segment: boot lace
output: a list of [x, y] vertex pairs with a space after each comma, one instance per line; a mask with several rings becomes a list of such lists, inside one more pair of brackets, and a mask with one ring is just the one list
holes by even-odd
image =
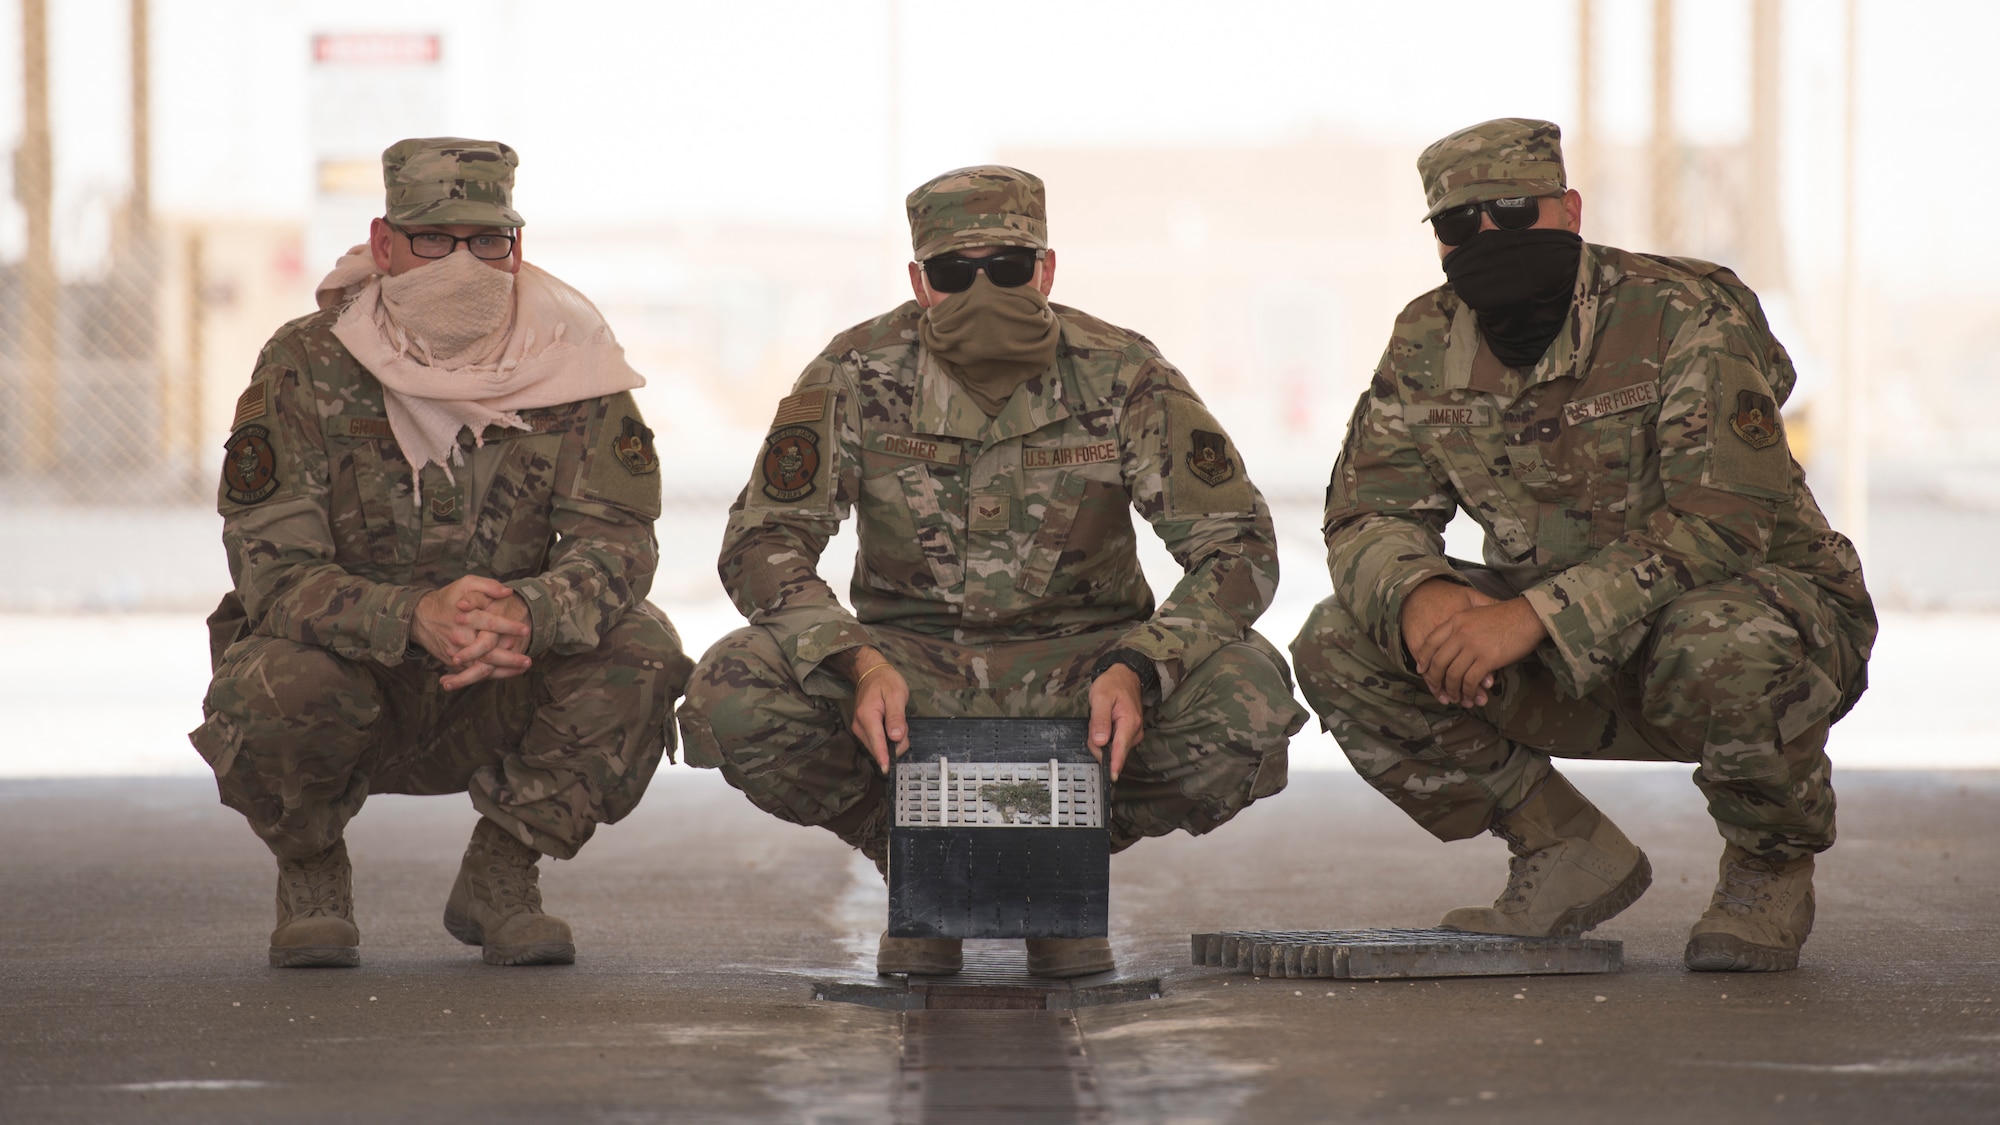
[[1753, 857], [1734, 861], [1727, 865], [1717, 895], [1717, 905], [1734, 915], [1745, 916], [1759, 909], [1760, 903], [1769, 901], [1772, 896], [1764, 889], [1777, 878], [1776, 865], [1765, 859]]
[[491, 905], [503, 914], [528, 913], [543, 914], [535, 855], [488, 854], [484, 869], [489, 881], [489, 892]]
[[1504, 913], [1514, 913], [1528, 908], [1528, 895], [1536, 885], [1549, 849], [1530, 852], [1524, 850], [1524, 838], [1497, 825], [1492, 828], [1493, 833], [1507, 842], [1510, 848], [1509, 877], [1506, 885], [1495, 904], [1496, 909]]
[[342, 914], [340, 865], [336, 858], [336, 849], [330, 849], [317, 857], [287, 863], [285, 885], [292, 915], [296, 918]]

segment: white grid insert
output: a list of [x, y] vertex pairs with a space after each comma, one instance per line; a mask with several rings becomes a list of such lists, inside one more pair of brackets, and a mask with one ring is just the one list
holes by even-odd
[[934, 761], [898, 763], [894, 822], [897, 827], [938, 826], [1017, 827], [1103, 827], [1102, 790], [1098, 763], [1028, 762], [953, 762], [943, 758]]

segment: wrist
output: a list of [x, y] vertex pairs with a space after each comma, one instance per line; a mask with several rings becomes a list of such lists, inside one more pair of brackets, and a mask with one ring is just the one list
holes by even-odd
[[1150, 658], [1132, 649], [1118, 648], [1104, 654], [1092, 667], [1093, 681], [1115, 666], [1123, 666], [1130, 669], [1137, 676], [1142, 696], [1156, 694], [1159, 687], [1159, 679], [1156, 667]]

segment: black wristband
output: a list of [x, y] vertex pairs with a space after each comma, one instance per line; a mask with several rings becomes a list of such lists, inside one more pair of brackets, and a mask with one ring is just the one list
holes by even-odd
[[1159, 678], [1153, 661], [1145, 655], [1130, 649], [1118, 648], [1107, 653], [1096, 662], [1092, 670], [1093, 680], [1115, 665], [1123, 665], [1131, 669], [1138, 677], [1143, 695], [1155, 693], [1159, 687]]

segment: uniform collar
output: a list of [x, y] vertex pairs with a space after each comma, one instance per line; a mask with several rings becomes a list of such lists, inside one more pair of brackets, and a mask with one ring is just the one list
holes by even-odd
[[910, 423], [915, 432], [945, 436], [990, 445], [1040, 429], [1071, 415], [1070, 402], [1079, 401], [1074, 366], [1066, 345], [1068, 327], [1061, 328], [1065, 339], [1049, 369], [1016, 390], [998, 415], [990, 419], [922, 343], [916, 343], [916, 376]]
[[1564, 325], [1537, 364], [1524, 375], [1504, 365], [1494, 356], [1478, 331], [1474, 310], [1458, 301], [1450, 322], [1444, 368], [1446, 388], [1492, 392], [1510, 398], [1530, 386], [1569, 376], [1583, 377], [1594, 348], [1603, 295], [1616, 282], [1618, 271], [1599, 246], [1585, 242], [1581, 249], [1572, 305]]

